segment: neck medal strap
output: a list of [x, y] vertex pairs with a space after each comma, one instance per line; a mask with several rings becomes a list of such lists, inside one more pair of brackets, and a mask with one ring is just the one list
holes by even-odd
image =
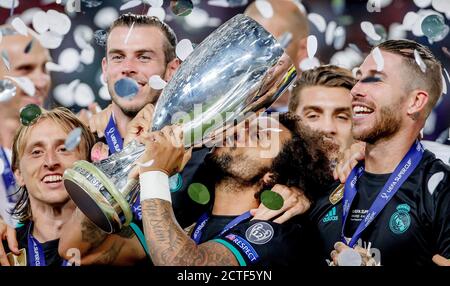
[[113, 154], [117, 152], [120, 152], [123, 148], [123, 140], [115, 121], [114, 114], [112, 114], [110, 118], [104, 133], [111, 154]]
[[[384, 208], [419, 164], [423, 156], [424, 149], [420, 142], [416, 140], [402, 160], [391, 175], [382, 189], [378, 194], [374, 202], [367, 213], [364, 219], [360, 223], [348, 244], [352, 248], [357, 242], [362, 233]], [[344, 232], [348, 214], [349, 214], [351, 205], [357, 193], [356, 186], [357, 181], [364, 171], [364, 164], [358, 164], [352, 171], [346, 182], [344, 191], [343, 214], [341, 237], [342, 241], [346, 243]]]

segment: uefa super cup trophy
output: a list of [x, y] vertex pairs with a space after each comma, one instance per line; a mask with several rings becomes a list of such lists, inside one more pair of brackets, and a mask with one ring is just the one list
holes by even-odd
[[[192, 115], [187, 121], [185, 117], [182, 125], [186, 147], [209, 141], [211, 134], [243, 120], [249, 112], [263, 110], [271, 105], [287, 88], [295, 77], [296, 73], [291, 60], [274, 37], [255, 21], [243, 15], [237, 15], [225, 23], [205, 39], [182, 64], [162, 92], [155, 109], [152, 130], [161, 130], [164, 126], [176, 123], [172, 115], [182, 113]], [[92, 164], [86, 161], [79, 161], [64, 173], [64, 184], [70, 196], [83, 213], [102, 230], [109, 233], [117, 232], [124, 226], [128, 225], [132, 219], [132, 212], [130, 206], [136, 199], [139, 189], [138, 181], [129, 179], [128, 175], [144, 152], [146, 147], [134, 140], [121, 151], [104, 160]], [[194, 109], [201, 103], [202, 113], [198, 116], [194, 116]], [[214, 120], [221, 115], [222, 121]]]

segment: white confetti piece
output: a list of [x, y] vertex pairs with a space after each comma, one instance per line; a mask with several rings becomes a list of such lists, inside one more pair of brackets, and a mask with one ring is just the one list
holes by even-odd
[[95, 56], [95, 51], [93, 47], [92, 46], [88, 46], [82, 50], [80, 55], [80, 59], [81, 63], [86, 64], [84, 65], [89, 65], [93, 63]]
[[163, 3], [163, 0], [145, 0], [146, 3], [153, 7], [162, 7]]
[[299, 66], [302, 71], [304, 71], [315, 68], [320, 66], [320, 62], [317, 58], [313, 57], [315, 58], [308, 58], [304, 59], [301, 61]]
[[28, 95], [32, 97], [35, 95], [35, 86], [33, 82], [27, 77], [16, 77], [6, 76], [4, 77], [12, 80]]
[[70, 30], [71, 26], [71, 21], [69, 17], [65, 14], [59, 12], [55, 10], [48, 10], [47, 13], [48, 18], [48, 22], [50, 30], [62, 36], [67, 34]]
[[308, 16], [308, 20], [312, 22], [314, 25], [319, 31], [319, 32], [324, 33], [326, 29], [327, 25], [325, 20], [324, 17], [319, 14], [315, 13], [309, 13]]
[[128, 31], [128, 32], [124, 41], [124, 44], [127, 44], [130, 36], [133, 30], [135, 23], [134, 21], [131, 26]]
[[53, 62], [47, 62], [45, 65], [47, 71], [61, 72], [64, 71], [64, 67], [61, 66]]
[[78, 51], [76, 49], [72, 48], [68, 48], [61, 52], [61, 53], [58, 58], [58, 64], [64, 67], [64, 72], [69, 73], [71, 73], [75, 71], [78, 67], [80, 63], [80, 55]]
[[88, 106], [95, 101], [95, 96], [90, 86], [84, 83], [80, 83], [75, 89], [74, 94], [75, 103], [79, 106], [82, 107], [86, 107]]
[[422, 8], [423, 8], [427, 7], [431, 5], [432, 0], [413, 0], [413, 1], [417, 7]]
[[274, 12], [273, 11], [272, 5], [267, 1], [265, 0], [256, 0], [255, 3], [255, 5], [257, 9], [264, 18], [272, 18]]
[[336, 27], [337, 29], [337, 25], [335, 21], [330, 21], [327, 27], [325, 34], [325, 41], [327, 45], [331, 45], [333, 43]]
[[34, 14], [32, 21], [32, 23], [34, 30], [40, 34], [44, 33], [45, 32], [50, 29], [49, 24], [47, 18], [48, 17], [47, 13], [43, 12], [44, 11], [39, 11]]
[[11, 25], [19, 34], [26, 36], [28, 35], [28, 29], [24, 22], [19, 18], [17, 17], [12, 20]]
[[160, 21], [164, 21], [166, 16], [166, 12], [165, 12], [164, 8], [160, 7], [150, 7], [147, 13], [147, 16], [152, 16], [157, 17]]
[[100, 28], [102, 29], [106, 29], [119, 17], [119, 13], [117, 11], [114, 7], [107, 7], [100, 9], [97, 13], [94, 18], [94, 24]]
[[318, 44], [317, 42], [317, 38], [313, 35], [309, 35], [307, 39], [307, 52], [308, 56], [310, 59], [314, 57], [317, 51]]
[[379, 48], [377, 47], [375, 47], [372, 52], [372, 55], [377, 66], [377, 71], [380, 72], [384, 69], [384, 59]]
[[416, 50], [414, 50], [414, 54], [415, 60], [417, 64], [423, 73], [425, 73], [427, 68], [427, 67], [420, 55], [418, 51]]
[[176, 47], [176, 54], [178, 58], [182, 61], [184, 61], [193, 51], [194, 50], [191, 42], [189, 39], [184, 39], [180, 41], [179, 42]]
[[103, 100], [107, 101], [111, 100], [111, 96], [108, 90], [107, 86], [102, 86], [99, 91], [99, 97]]
[[138, 0], [132, 0], [127, 2], [121, 6], [120, 6], [119, 10], [125, 10], [133, 8], [138, 6], [142, 4], [142, 1]]
[[361, 30], [370, 38], [375, 41], [379, 41], [381, 40], [381, 36], [376, 33], [375, 29], [373, 24], [367, 21], [363, 21], [360, 25], [361, 26]]
[[154, 89], [156, 90], [160, 90], [164, 88], [167, 84], [159, 75], [154, 75], [149, 78], [149, 86]]
[[[2, 8], [9, 9], [14, 8], [14, 9], [18, 7], [19, 5], [19, 0], [0, 0], [0, 7]], [[14, 7], [13, 5], [14, 3]]]
[[443, 179], [444, 177], [444, 172], [441, 171], [432, 175], [427, 184], [428, 190], [432, 196], [436, 188]]
[[335, 31], [334, 36], [334, 43], [333, 45], [336, 50], [340, 50], [344, 47], [346, 40], [346, 33], [345, 29], [341, 26], [338, 26]]
[[47, 31], [42, 34], [37, 36], [42, 46], [48, 49], [55, 49], [59, 47], [61, 45], [63, 38], [62, 36], [52, 31]]

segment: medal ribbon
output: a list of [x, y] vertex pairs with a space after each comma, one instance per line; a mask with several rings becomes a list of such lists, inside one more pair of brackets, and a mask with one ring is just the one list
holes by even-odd
[[[382, 189], [378, 194], [376, 198], [365, 217], [359, 224], [348, 245], [352, 247], [356, 244], [362, 233], [384, 208], [419, 164], [422, 158], [424, 151], [422, 144], [416, 140], [402, 160], [391, 175]], [[344, 191], [343, 220], [342, 224], [341, 237], [342, 241], [346, 243], [344, 232], [347, 217], [353, 200], [357, 193], [356, 186], [357, 181], [364, 171], [364, 166], [361, 162], [352, 170], [346, 181]]]
[[110, 153], [113, 154], [117, 152], [120, 152], [123, 148], [123, 140], [121, 135], [116, 125], [114, 115], [112, 114], [104, 132], [107, 143], [109, 147]]
[[6, 153], [2, 147], [0, 147], [0, 155], [4, 165], [4, 170], [2, 174], [1, 174], [4, 184], [5, 187], [8, 200], [10, 203], [14, 203], [13, 196], [14, 193], [16, 189], [16, 184], [14, 176], [8, 157]]
[[[33, 223], [30, 223], [30, 226], [28, 230], [28, 251], [30, 258], [30, 266], [46, 266], [46, 262], [44, 253], [42, 247], [41, 243], [34, 238], [31, 233]], [[62, 264], [62, 266], [68, 266], [68, 261], [64, 260]]]
[[[200, 244], [201, 238], [203, 234], [204, 227], [205, 227], [209, 219], [209, 215], [208, 213], [204, 213], [198, 220], [195, 227], [193, 232], [192, 233], [191, 238], [195, 241], [197, 245]], [[216, 236], [219, 236], [223, 234], [237, 225], [251, 217], [250, 211], [248, 211], [235, 218], [224, 227], [224, 229]]]

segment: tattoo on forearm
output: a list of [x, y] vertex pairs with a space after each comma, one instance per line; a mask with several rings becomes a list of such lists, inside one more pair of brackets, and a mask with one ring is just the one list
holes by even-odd
[[186, 234], [176, 221], [173, 213], [171, 204], [167, 201], [156, 199], [142, 201], [142, 207], [144, 231], [152, 260], [155, 265], [180, 265], [184, 266], [189, 265], [238, 265], [234, 256], [229, 250], [219, 243], [209, 242], [200, 245], [196, 245], [194, 241]]
[[90, 248], [93, 249], [97, 248], [106, 239], [108, 234], [104, 232], [100, 229], [94, 224], [86, 218], [83, 218], [81, 223], [82, 241], [90, 244]]

